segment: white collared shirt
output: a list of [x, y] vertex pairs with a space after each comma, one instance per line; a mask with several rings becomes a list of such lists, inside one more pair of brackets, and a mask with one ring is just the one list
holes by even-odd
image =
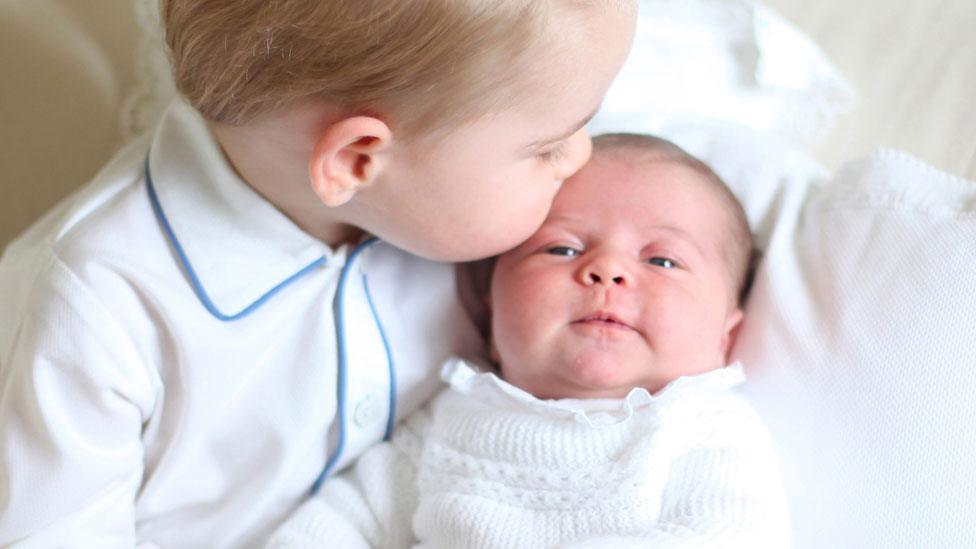
[[[399, 419], [427, 400], [438, 388], [437, 369], [448, 355], [476, 353], [482, 343], [456, 298], [453, 266], [421, 260], [379, 241], [333, 250], [305, 233], [234, 175], [198, 113], [178, 101], [171, 107], [154, 136], [128, 146], [95, 178], [9, 246], [0, 262], [0, 545], [21, 541], [27, 546], [90, 547], [94, 546], [237, 547], [259, 544], [301, 500], [341, 444], [337, 470], [385, 435], [391, 404]], [[340, 375], [341, 353], [348, 368]]]

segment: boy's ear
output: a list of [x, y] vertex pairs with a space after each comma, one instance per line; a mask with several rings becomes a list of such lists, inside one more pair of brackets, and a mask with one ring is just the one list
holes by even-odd
[[729, 316], [724, 327], [722, 339], [720, 343], [719, 356], [721, 362], [720, 367], [727, 365], [731, 348], [735, 341], [742, 323], [744, 315], [743, 311], [741, 307], [736, 307]]
[[374, 181], [383, 168], [384, 152], [392, 142], [392, 134], [388, 126], [376, 117], [356, 116], [342, 119], [330, 125], [319, 134], [309, 161], [309, 172], [312, 189], [326, 206], [335, 207], [346, 203], [362, 188]]

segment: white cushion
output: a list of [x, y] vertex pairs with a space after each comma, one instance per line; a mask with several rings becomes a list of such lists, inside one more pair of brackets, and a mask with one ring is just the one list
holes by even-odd
[[976, 91], [976, 46], [973, 30], [976, 26], [976, 2], [969, 0], [815, 0], [765, 0], [767, 4], [786, 16], [811, 35], [855, 87], [861, 98], [857, 108], [842, 118], [831, 135], [818, 150], [818, 154], [832, 169], [847, 160], [867, 154], [879, 147], [903, 149], [950, 173], [976, 180], [976, 110], [971, 107]]
[[833, 126], [838, 115], [852, 109], [856, 98], [853, 89], [809, 39], [789, 23], [759, 3], [746, 0], [641, 0], [633, 49], [607, 95], [600, 112], [589, 128], [595, 133], [610, 131], [649, 131], [657, 133], [662, 125], [690, 119], [717, 119], [775, 133], [797, 143], [808, 145], [821, 141]]
[[976, 547], [976, 434], [976, 247], [976, 183], [946, 175], [904, 153], [884, 151], [845, 166], [831, 180], [813, 186], [797, 215], [782, 217], [773, 231], [734, 354], [750, 366], [750, 391], [774, 432], [782, 450], [799, 548], [925, 548]]

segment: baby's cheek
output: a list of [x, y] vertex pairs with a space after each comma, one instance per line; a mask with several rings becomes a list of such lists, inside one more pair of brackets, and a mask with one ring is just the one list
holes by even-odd
[[540, 328], [537, 311], [523, 300], [513, 305], [501, 320], [504, 328], [499, 335], [504, 337], [509, 346], [524, 346], [528, 343], [538, 338], [538, 333]]
[[560, 297], [559, 285], [543, 271], [521, 264], [511, 264], [500, 260], [496, 267], [495, 277], [492, 290], [492, 305], [493, 323], [496, 328], [496, 337], [521, 343], [530, 342], [539, 338], [549, 325], [554, 324], [564, 308], [567, 296]]
[[548, 340], [546, 322], [540, 313], [545, 307], [529, 299], [517, 299], [522, 296], [513, 295], [507, 306], [494, 312], [496, 316], [494, 324], [496, 329], [493, 335], [494, 341], [503, 363], [519, 364], [536, 362], [539, 358], [538, 349]]

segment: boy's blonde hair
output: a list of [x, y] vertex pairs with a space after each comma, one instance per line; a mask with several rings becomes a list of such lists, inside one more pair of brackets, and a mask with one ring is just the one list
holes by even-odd
[[178, 90], [210, 121], [239, 126], [273, 110], [316, 99], [341, 108], [347, 114], [365, 114], [387, 117], [386, 122], [411, 134], [481, 115], [517, 101], [524, 74], [531, 73], [529, 61], [542, 45], [557, 44], [558, 30], [553, 28], [554, 11], [621, 4], [616, 0], [161, 0], [161, 14]]

